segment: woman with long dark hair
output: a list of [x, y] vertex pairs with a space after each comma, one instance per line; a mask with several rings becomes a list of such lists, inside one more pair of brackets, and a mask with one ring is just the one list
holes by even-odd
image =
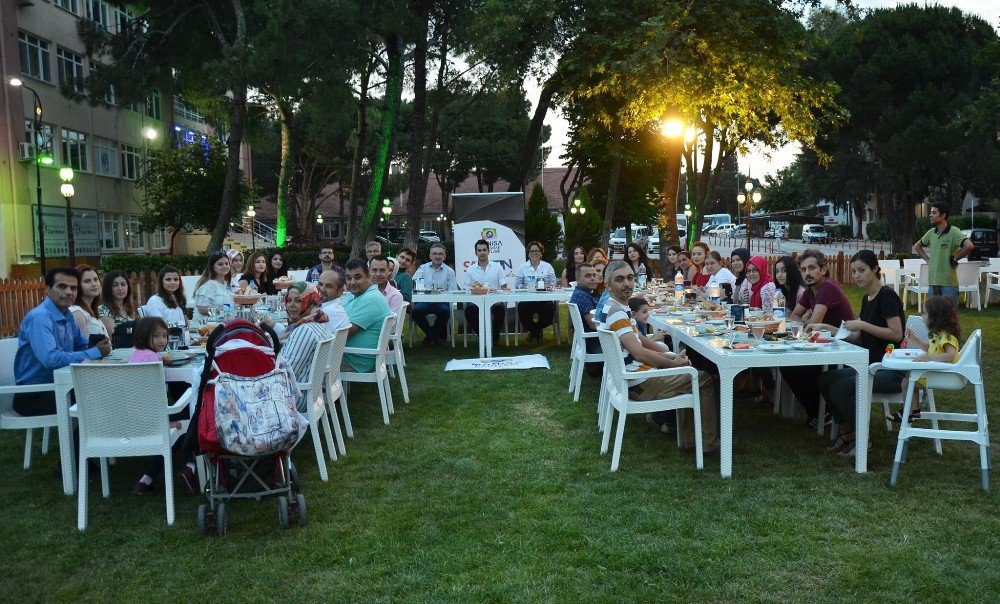
[[783, 256], [775, 262], [772, 275], [777, 288], [781, 292], [785, 299], [785, 307], [789, 314], [796, 307], [797, 301], [805, 289], [805, 285], [798, 267], [794, 259], [790, 256]]
[[272, 295], [276, 295], [278, 291], [273, 282], [278, 278], [287, 277], [288, 270], [281, 251], [274, 251], [268, 258], [266, 273], [266, 282], [265, 289], [267, 294]]
[[735, 248], [730, 256], [730, 270], [736, 277], [733, 296], [734, 302], [741, 304], [748, 304], [751, 293], [751, 286], [747, 281], [746, 276], [746, 272], [751, 255], [747, 248]]
[[103, 322], [99, 318], [99, 309], [101, 302], [101, 293], [102, 285], [96, 269], [88, 265], [77, 265], [76, 269], [80, 276], [79, 286], [75, 303], [69, 309], [82, 333], [92, 335], [103, 335], [108, 338], [109, 333]]
[[565, 266], [558, 284], [565, 287], [576, 280], [576, 266], [585, 262], [586, 258], [586, 251], [584, 247], [580, 245], [575, 245], [566, 258]]
[[137, 319], [136, 305], [130, 283], [125, 272], [119, 270], [115, 270], [107, 273], [104, 279], [101, 298], [102, 302], [98, 308], [98, 314], [109, 333], [113, 333], [116, 326]]
[[209, 255], [203, 274], [198, 281], [194, 297], [194, 303], [198, 312], [202, 317], [210, 314], [211, 307], [232, 306], [234, 301], [232, 290], [230, 289], [231, 275], [230, 260], [226, 251], [216, 251]]
[[653, 277], [652, 267], [646, 251], [640, 243], [632, 242], [625, 247], [625, 258], [632, 268], [636, 277], [640, 272], [640, 267], [644, 267], [644, 272], [649, 280]]
[[167, 265], [158, 272], [158, 279], [157, 294], [150, 297], [145, 307], [145, 316], [156, 316], [161, 318], [167, 323], [168, 327], [181, 327], [186, 326], [187, 320], [185, 310], [187, 302], [179, 270], [173, 266]]

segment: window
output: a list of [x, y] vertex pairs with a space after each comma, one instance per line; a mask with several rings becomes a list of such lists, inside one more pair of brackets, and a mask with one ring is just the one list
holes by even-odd
[[138, 216], [132, 215], [124, 215], [124, 226], [126, 247], [130, 250], [145, 250], [145, 235], [140, 229], [140, 222]]
[[161, 100], [159, 92], [154, 92], [146, 99], [146, 115], [154, 119], [161, 120]]
[[131, 111], [138, 113], [140, 109], [140, 104], [136, 102], [132, 102], [122, 105], [122, 107]]
[[115, 33], [120, 33], [124, 29], [128, 22], [132, 20], [133, 17], [131, 11], [127, 9], [119, 7], [111, 7], [112, 14], [111, 12], [112, 21]]
[[128, 145], [123, 143], [121, 146], [121, 177], [130, 180], [134, 180], [138, 178], [140, 173], [141, 155], [139, 147]]
[[84, 65], [82, 56], [62, 48], [57, 48], [57, 59], [59, 78], [60, 84], [71, 87], [75, 92], [82, 93], [83, 91]]
[[36, 37], [19, 31], [19, 46], [21, 69], [21, 73], [40, 80], [51, 82], [49, 47], [48, 43], [43, 41]]
[[116, 177], [118, 173], [118, 146], [115, 141], [103, 138], [95, 137], [94, 141], [95, 157], [95, 161], [94, 170], [95, 174], [103, 176]]
[[339, 220], [334, 219], [332, 220], [325, 220], [321, 226], [319, 235], [320, 239], [338, 239], [341, 235], [340, 231], [341, 227]]
[[[107, 104], [113, 106], [117, 105], [117, 96], [115, 88], [113, 84], [108, 83], [108, 88], [101, 99]], [[98, 76], [104, 67], [101, 63], [91, 62], [91, 76]]]
[[173, 103], [176, 115], [191, 121], [202, 123], [205, 121], [203, 116], [194, 106], [190, 105], [181, 96], [174, 96]]
[[87, 16], [90, 20], [99, 25], [101, 29], [106, 29], [110, 26], [111, 22], [110, 8], [105, 0], [87, 0]]
[[68, 11], [78, 15], [80, 14], [79, 9], [79, 0], [54, 0], [54, 4]]
[[102, 250], [109, 251], [118, 250], [122, 249], [122, 233], [120, 220], [118, 215], [107, 213], [100, 213], [99, 218], [101, 237], [101, 244]]
[[169, 244], [168, 232], [165, 228], [161, 227], [151, 233], [150, 237], [152, 248], [156, 250], [164, 249], [168, 248]]
[[86, 134], [66, 129], [62, 129], [61, 135], [62, 139], [62, 165], [71, 167], [76, 171], [85, 172], [89, 172], [89, 160], [87, 136]]
[[25, 119], [25, 141], [36, 145], [37, 154], [45, 153], [53, 158], [53, 150], [54, 128], [51, 124], [42, 123], [40, 130], [40, 136], [36, 137], [34, 130], [34, 121], [29, 119]]

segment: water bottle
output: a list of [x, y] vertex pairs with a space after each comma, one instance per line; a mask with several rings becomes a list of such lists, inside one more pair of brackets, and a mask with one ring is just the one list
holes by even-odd
[[637, 279], [637, 283], [638, 289], [643, 290], [646, 288], [646, 279], [647, 281], [646, 269], [644, 264], [640, 264], [638, 270]]
[[777, 290], [773, 299], [772, 308], [772, 314], [776, 320], [780, 321], [778, 327], [778, 331], [785, 331], [785, 316], [786, 312], [784, 295], [781, 290]]
[[682, 273], [679, 269], [675, 276], [674, 281], [675, 301], [675, 305], [679, 306], [683, 304], [684, 296], [684, 278]]
[[534, 276], [534, 272], [530, 267], [525, 271], [523, 287], [530, 292], [531, 284], [535, 282]]
[[417, 291], [423, 292], [426, 291], [425, 282], [424, 278], [422, 277], [418, 277], [416, 287]]
[[536, 291], [544, 291], [546, 287], [544, 276], [538, 274], [535, 281]]

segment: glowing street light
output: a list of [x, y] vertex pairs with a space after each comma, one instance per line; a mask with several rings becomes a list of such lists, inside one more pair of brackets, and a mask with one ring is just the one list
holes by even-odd
[[754, 183], [748, 179], [744, 186], [745, 193], [738, 193], [737, 198], [740, 205], [746, 204], [747, 228], [747, 249], [751, 249], [751, 234], [750, 230], [751, 222], [751, 217], [753, 206], [759, 204], [762, 199], [762, 195], [760, 190], [754, 190]]
[[143, 135], [147, 140], [152, 141], [156, 139], [158, 135], [156, 130], [152, 127], [147, 127], [143, 129]]
[[59, 174], [62, 181], [60, 188], [61, 195], [65, 198], [66, 202], [67, 241], [70, 266], [76, 266], [75, 251], [75, 236], [73, 224], [71, 201], [75, 194], [75, 189], [72, 181], [74, 173], [71, 167], [64, 167], [59, 170]]
[[250, 231], [252, 243], [252, 251], [254, 254], [256, 250], [255, 247], [256, 237], [254, 225], [254, 219], [256, 212], [253, 205], [249, 205], [246, 211], [245, 210], [245, 215], [249, 218], [250, 222]]
[[14, 87], [22, 87], [32, 93], [34, 102], [33, 115], [33, 123], [36, 175], [36, 202], [39, 258], [41, 273], [43, 277], [46, 272], [46, 266], [42, 201], [42, 191], [40, 173], [41, 164], [51, 165], [53, 160], [50, 154], [42, 154], [41, 149], [43, 140], [42, 129], [42, 117], [43, 113], [41, 101], [36, 91], [32, 88], [24, 84], [20, 78], [14, 77], [9, 80], [10, 85]]
[[671, 118], [660, 122], [660, 127], [661, 133], [668, 138], [678, 138], [684, 131], [684, 127], [682, 122], [678, 119]]
[[391, 200], [387, 198], [382, 200], [383, 206], [381, 210], [383, 215], [383, 219], [387, 222], [390, 220], [392, 213]]
[[582, 205], [582, 201], [578, 198], [576, 198], [571, 206], [570, 211], [573, 215], [578, 213], [581, 215], [585, 214], [587, 208]]

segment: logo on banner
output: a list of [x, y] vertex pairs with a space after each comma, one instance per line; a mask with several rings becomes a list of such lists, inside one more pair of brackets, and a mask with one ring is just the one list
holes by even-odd
[[489, 241], [497, 237], [497, 230], [494, 228], [483, 228], [481, 234], [481, 238]]

